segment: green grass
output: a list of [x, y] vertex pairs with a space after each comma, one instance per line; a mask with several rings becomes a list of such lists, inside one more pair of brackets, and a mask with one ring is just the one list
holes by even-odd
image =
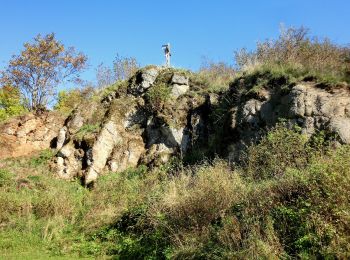
[[248, 71], [238, 74], [234, 80], [230, 84], [231, 89], [236, 89], [244, 99], [255, 98], [259, 99], [263, 90], [270, 90], [286, 94], [298, 83], [313, 82], [314, 86], [324, 88], [328, 90], [340, 86], [347, 86], [342, 77], [331, 74], [327, 74], [326, 72], [318, 72], [298, 66], [294, 64], [264, 64], [255, 67]]
[[1, 161], [0, 184], [0, 259], [45, 259], [49, 257], [60, 259], [94, 258], [135, 259], [185, 259], [280, 258], [348, 258], [350, 254], [348, 226], [350, 215], [349, 203], [350, 191], [350, 146], [344, 146], [334, 149], [321, 133], [308, 141], [297, 129], [291, 130], [280, 124], [271, 130], [261, 142], [249, 148], [246, 160], [233, 171], [225, 160], [220, 159], [180, 168], [177, 162], [152, 169], [142, 166], [119, 173], [111, 173], [101, 176], [92, 190], [88, 190], [75, 181], [69, 182], [55, 178], [48, 166], [52, 153], [45, 151], [30, 158], [9, 159]]
[[116, 82], [115, 83], [100, 90], [96, 95], [92, 97], [94, 101], [95, 100], [98, 101], [102, 100], [109, 95], [116, 92], [120, 91], [124, 91], [127, 85], [127, 82], [121, 80]]
[[85, 124], [79, 129], [75, 135], [75, 137], [79, 140], [83, 140], [86, 135], [97, 133], [100, 129], [100, 124]]

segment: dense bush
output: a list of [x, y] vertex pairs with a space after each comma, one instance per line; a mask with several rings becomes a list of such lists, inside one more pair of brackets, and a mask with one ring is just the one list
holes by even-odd
[[279, 177], [284, 174], [287, 168], [294, 168], [299, 169], [305, 167], [308, 161], [307, 137], [292, 130], [286, 128], [281, 124], [277, 126], [264, 137], [262, 139], [258, 145], [251, 145], [248, 149], [246, 160], [246, 170], [248, 175], [255, 179], [263, 179], [275, 177]]

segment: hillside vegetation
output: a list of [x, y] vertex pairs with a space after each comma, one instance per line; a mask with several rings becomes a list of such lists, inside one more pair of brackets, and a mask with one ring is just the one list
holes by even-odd
[[[73, 91], [61, 94], [56, 109], [69, 116], [66, 121], [66, 134], [59, 150], [49, 149], [24, 157], [0, 160], [0, 258], [8, 259], [87, 258], [116, 259], [344, 259], [350, 258], [350, 147], [345, 123], [349, 118], [350, 53], [348, 48], [336, 45], [327, 40], [312, 39], [303, 28], [284, 31], [278, 40], [259, 44], [255, 52], [239, 51], [236, 56], [237, 69], [221, 63], [206, 65], [197, 73], [184, 70], [151, 66], [138, 70], [127, 80], [121, 80], [100, 90]], [[113, 137], [98, 142], [102, 132], [114, 123], [121, 139], [110, 145], [110, 154], [104, 157], [93, 182], [87, 184], [83, 176], [98, 156], [99, 147]], [[192, 130], [187, 150], [182, 151], [182, 142], [164, 140], [175, 127], [181, 124]], [[301, 95], [303, 102], [314, 95], [326, 105], [327, 110], [320, 104], [312, 104], [310, 112], [292, 102]], [[128, 152], [137, 150], [141, 159], [136, 161], [135, 167], [127, 167], [120, 158], [124, 158], [122, 147]], [[57, 162], [61, 155], [64, 174], [71, 169], [75, 170], [69, 180], [58, 179], [56, 170]], [[121, 129], [130, 109], [143, 112], [134, 116], [139, 123]], [[147, 158], [154, 148], [170, 142], [170, 153]], [[158, 69], [149, 87], [141, 89], [140, 78], [150, 75], [152, 69]], [[334, 107], [340, 107], [335, 127], [331, 128], [334, 118], [328, 118]], [[112, 160], [124, 170], [113, 171], [105, 165]], [[170, 86], [187, 88], [183, 93], [174, 93]], [[67, 157], [62, 150], [65, 145], [70, 149]], [[150, 132], [157, 138], [144, 138]], [[194, 128], [199, 125], [198, 136], [197, 140]], [[315, 120], [311, 126], [306, 124], [309, 119]], [[261, 108], [268, 105], [269, 114]], [[339, 104], [333, 104], [331, 98], [335, 98]], [[75, 124], [79, 115], [81, 125]]]
[[142, 166], [119, 173], [102, 176], [93, 190], [84, 189], [79, 182], [69, 182], [53, 178], [47, 166], [53, 152], [45, 151], [31, 158], [9, 159], [1, 162], [0, 181], [1, 257], [22, 257], [45, 258], [49, 256], [83, 257], [110, 256], [125, 259], [155, 259], [172, 258], [176, 259], [217, 258], [301, 257], [348, 258], [349, 251], [350, 146], [343, 146], [335, 149], [329, 146], [322, 134], [309, 141], [296, 130], [289, 130], [279, 124], [259, 144], [249, 147], [246, 159], [242, 165], [233, 169], [224, 161], [219, 159], [192, 166], [184, 167], [180, 161], [175, 160], [158, 168], [152, 169]]

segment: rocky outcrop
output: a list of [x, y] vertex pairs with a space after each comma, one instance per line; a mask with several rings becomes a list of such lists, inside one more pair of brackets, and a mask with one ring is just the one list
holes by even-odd
[[[231, 132], [235, 134], [235, 140], [231, 146], [231, 157], [237, 157], [237, 150], [241, 150], [243, 145], [248, 145], [258, 139], [264, 132], [263, 130], [276, 124], [279, 120], [284, 119], [288, 125], [298, 125], [304, 134], [310, 136], [314, 134], [318, 131], [322, 130], [337, 137], [339, 142], [343, 144], [350, 144], [350, 93], [349, 88], [345, 86], [328, 90], [320, 88], [314, 83], [301, 82], [292, 87], [287, 93], [278, 91], [274, 89], [264, 90], [267, 98], [259, 98], [255, 97], [248, 99], [243, 99], [236, 103], [230, 118]], [[236, 92], [232, 88], [230, 92]]]
[[53, 112], [46, 112], [40, 115], [35, 115], [31, 113], [11, 119], [0, 126], [0, 159], [12, 157], [16, 157], [29, 155], [34, 152], [52, 147], [56, 147], [56, 138], [58, 130], [63, 126], [64, 118], [60, 114]]
[[12, 157], [30, 154], [35, 151], [52, 147], [58, 148], [54, 166], [59, 177], [65, 179], [81, 178], [86, 185], [92, 183], [102, 174], [110, 172], [118, 172], [143, 164], [153, 167], [166, 163], [173, 155], [192, 161], [196, 161], [196, 155], [209, 156], [222, 155], [232, 161], [240, 160], [242, 153], [248, 145], [257, 141], [273, 126], [283, 118], [288, 126], [298, 125], [303, 133], [310, 136], [321, 130], [332, 136], [341, 144], [350, 144], [350, 89], [348, 85], [325, 88], [313, 82], [290, 82], [285, 78], [271, 78], [269, 74], [260, 76], [268, 77], [270, 81], [265, 79], [253, 81], [243, 76], [232, 83], [228, 91], [216, 93], [212, 93], [206, 90], [202, 83], [196, 84], [192, 73], [181, 70], [151, 66], [140, 70], [127, 81], [117, 84], [113, 91], [109, 90], [105, 95], [102, 91], [84, 102], [65, 120], [56, 113], [50, 112], [37, 116], [30, 114], [13, 119], [0, 126], [0, 158]]
[[[192, 152], [226, 155], [231, 160], [239, 160], [246, 146], [256, 141], [282, 118], [291, 126], [297, 124], [306, 135], [310, 136], [320, 130], [337, 136], [340, 143], [350, 144], [350, 99], [349, 88], [345, 86], [329, 90], [323, 89], [311, 82], [303, 82], [290, 84], [284, 80], [277, 80], [273, 85], [251, 86], [243, 91], [237, 85], [232, 85], [229, 91], [216, 94], [204, 91], [194, 84], [190, 73], [167, 68], [158, 68], [153, 66], [142, 69], [126, 82], [125, 88], [120, 88], [105, 96], [101, 95], [83, 103], [72, 113], [58, 133], [57, 139], [58, 151], [56, 159], [57, 174], [62, 178], [69, 179], [78, 177], [83, 179], [86, 185], [92, 183], [102, 174], [109, 172], [118, 172], [143, 164], [150, 166], [157, 166], [166, 162], [174, 155], [182, 157]], [[156, 98], [152, 99], [146, 94], [150, 91]], [[164, 92], [164, 86], [170, 89]]]
[[[183, 155], [190, 147], [192, 135], [193, 128], [198, 134], [204, 132], [196, 131], [199, 125], [197, 121], [192, 126], [191, 114], [195, 115], [198, 121], [202, 121], [198, 107], [202, 106], [206, 101], [204, 97], [193, 98], [185, 95], [190, 89], [188, 76], [171, 69], [152, 67], [141, 70], [130, 79], [124, 93], [122, 91], [117, 94], [109, 94], [108, 98], [103, 97], [92, 105], [90, 101], [80, 106], [69, 118], [64, 125], [58, 132], [58, 151], [56, 161], [57, 173], [62, 178], [69, 179], [77, 177], [82, 177], [86, 185], [95, 181], [99, 175], [109, 171], [119, 172], [131, 167], [135, 167], [140, 164], [157, 165], [165, 162], [174, 154]], [[170, 88], [170, 96], [157, 111], [150, 109], [152, 105], [145, 95], [147, 91], [158, 84], [165, 84]], [[95, 117], [98, 110], [99, 117]], [[200, 126], [205, 128], [205, 123]]]

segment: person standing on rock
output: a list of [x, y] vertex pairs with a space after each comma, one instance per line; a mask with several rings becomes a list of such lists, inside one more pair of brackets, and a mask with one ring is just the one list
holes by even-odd
[[163, 45], [162, 46], [163, 50], [164, 50], [166, 61], [166, 67], [170, 67], [170, 59], [171, 55], [170, 48], [170, 43], [167, 44]]

